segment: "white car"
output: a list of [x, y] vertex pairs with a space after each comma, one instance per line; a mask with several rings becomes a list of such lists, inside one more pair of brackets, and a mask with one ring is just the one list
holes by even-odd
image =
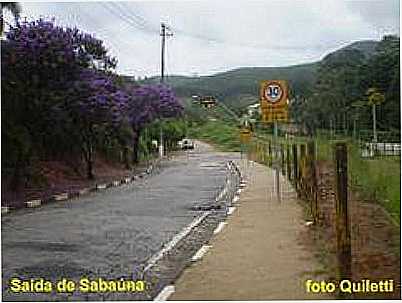
[[193, 140], [189, 139], [182, 139], [182, 140], [178, 142], [179, 147], [182, 149], [194, 149], [194, 144]]

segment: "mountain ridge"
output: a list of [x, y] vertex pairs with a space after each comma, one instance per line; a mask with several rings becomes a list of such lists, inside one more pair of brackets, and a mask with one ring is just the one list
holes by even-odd
[[[259, 82], [264, 79], [283, 79], [288, 80], [292, 95], [299, 95], [308, 96], [311, 92], [316, 79], [316, 74], [321, 62], [334, 58], [347, 55], [351, 52], [356, 52], [361, 55], [366, 59], [372, 56], [379, 41], [371, 40], [359, 40], [351, 43], [325, 55], [321, 60], [313, 62], [277, 67], [274, 66], [268, 67], [259, 66], [255, 67], [241, 67], [211, 75], [194, 77], [192, 76], [172, 75], [165, 78], [165, 82], [173, 88], [179, 97], [185, 97], [189, 98], [193, 95], [213, 95], [226, 104], [236, 108], [240, 108], [256, 102], [258, 102], [258, 92]], [[156, 76], [140, 81], [142, 83], [156, 83], [160, 81], [160, 77]]]

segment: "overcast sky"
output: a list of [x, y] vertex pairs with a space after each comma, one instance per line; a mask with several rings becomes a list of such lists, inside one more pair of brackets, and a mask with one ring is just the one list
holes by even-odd
[[399, 0], [363, 1], [319, 0], [315, 1], [278, 1], [266, 0], [264, 1], [186, 1], [96, 2], [76, 2], [72, 3], [52, 2], [22, 2], [23, 15], [30, 19], [40, 17], [55, 17], [58, 24], [75, 26], [103, 40], [110, 51], [119, 61], [117, 71], [124, 74], [139, 76], [150, 76], [159, 74], [160, 66], [160, 21], [166, 22], [171, 28], [174, 36], [167, 38], [166, 61], [167, 74], [196, 75], [207, 75], [240, 67], [253, 66], [283, 66], [316, 61], [329, 52], [358, 40], [371, 39], [379, 40], [384, 34], [399, 34]]

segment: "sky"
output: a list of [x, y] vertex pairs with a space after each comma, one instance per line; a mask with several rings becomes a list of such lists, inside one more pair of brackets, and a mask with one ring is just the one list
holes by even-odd
[[183, 1], [82, 2], [22, 2], [22, 16], [29, 20], [44, 17], [48, 18], [55, 17], [57, 24], [65, 26], [74, 26], [103, 40], [110, 53], [118, 59], [117, 73], [139, 77], [154, 76], [160, 73], [161, 51], [160, 23], [165, 22], [173, 35], [166, 38], [166, 74], [194, 76], [208, 75], [241, 67], [262, 66], [286, 66], [317, 61], [330, 52], [359, 40], [380, 40], [384, 34], [400, 34], [399, 0], [365, 1], [313, 0], [217, 1]]

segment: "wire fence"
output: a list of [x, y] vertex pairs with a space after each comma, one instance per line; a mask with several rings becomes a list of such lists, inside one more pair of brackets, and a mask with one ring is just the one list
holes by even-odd
[[[372, 254], [383, 255], [386, 260], [394, 258], [382, 250], [383, 245], [377, 245], [384, 231], [379, 229], [380, 236], [374, 236], [369, 233], [379, 226], [386, 229], [385, 217], [391, 219], [383, 209], [381, 205], [381, 194], [389, 195], [391, 188], [390, 183], [395, 182], [394, 204], [398, 205], [400, 198], [398, 182], [393, 174], [400, 174], [400, 167], [393, 164], [399, 158], [392, 160], [388, 157], [372, 159], [366, 159], [361, 156], [358, 145], [345, 141], [335, 141], [306, 139], [302, 140], [288, 140], [281, 138], [265, 138], [259, 137], [252, 140], [248, 146], [248, 155], [249, 159], [279, 170], [292, 184], [300, 200], [305, 202], [313, 226], [319, 226], [327, 228], [328, 232], [327, 237], [332, 246], [332, 253], [337, 259], [335, 268], [336, 280], [351, 279], [360, 275], [364, 264]], [[355, 189], [359, 190], [362, 194], [375, 200], [380, 203], [367, 205], [355, 203]], [[385, 261], [377, 266], [388, 266]], [[347, 295], [339, 292], [340, 297]], [[394, 213], [399, 213], [398, 206]], [[391, 206], [387, 211], [393, 211]], [[384, 242], [389, 240], [384, 236]], [[383, 168], [385, 162], [388, 166]], [[399, 279], [397, 274], [395, 279]]]

